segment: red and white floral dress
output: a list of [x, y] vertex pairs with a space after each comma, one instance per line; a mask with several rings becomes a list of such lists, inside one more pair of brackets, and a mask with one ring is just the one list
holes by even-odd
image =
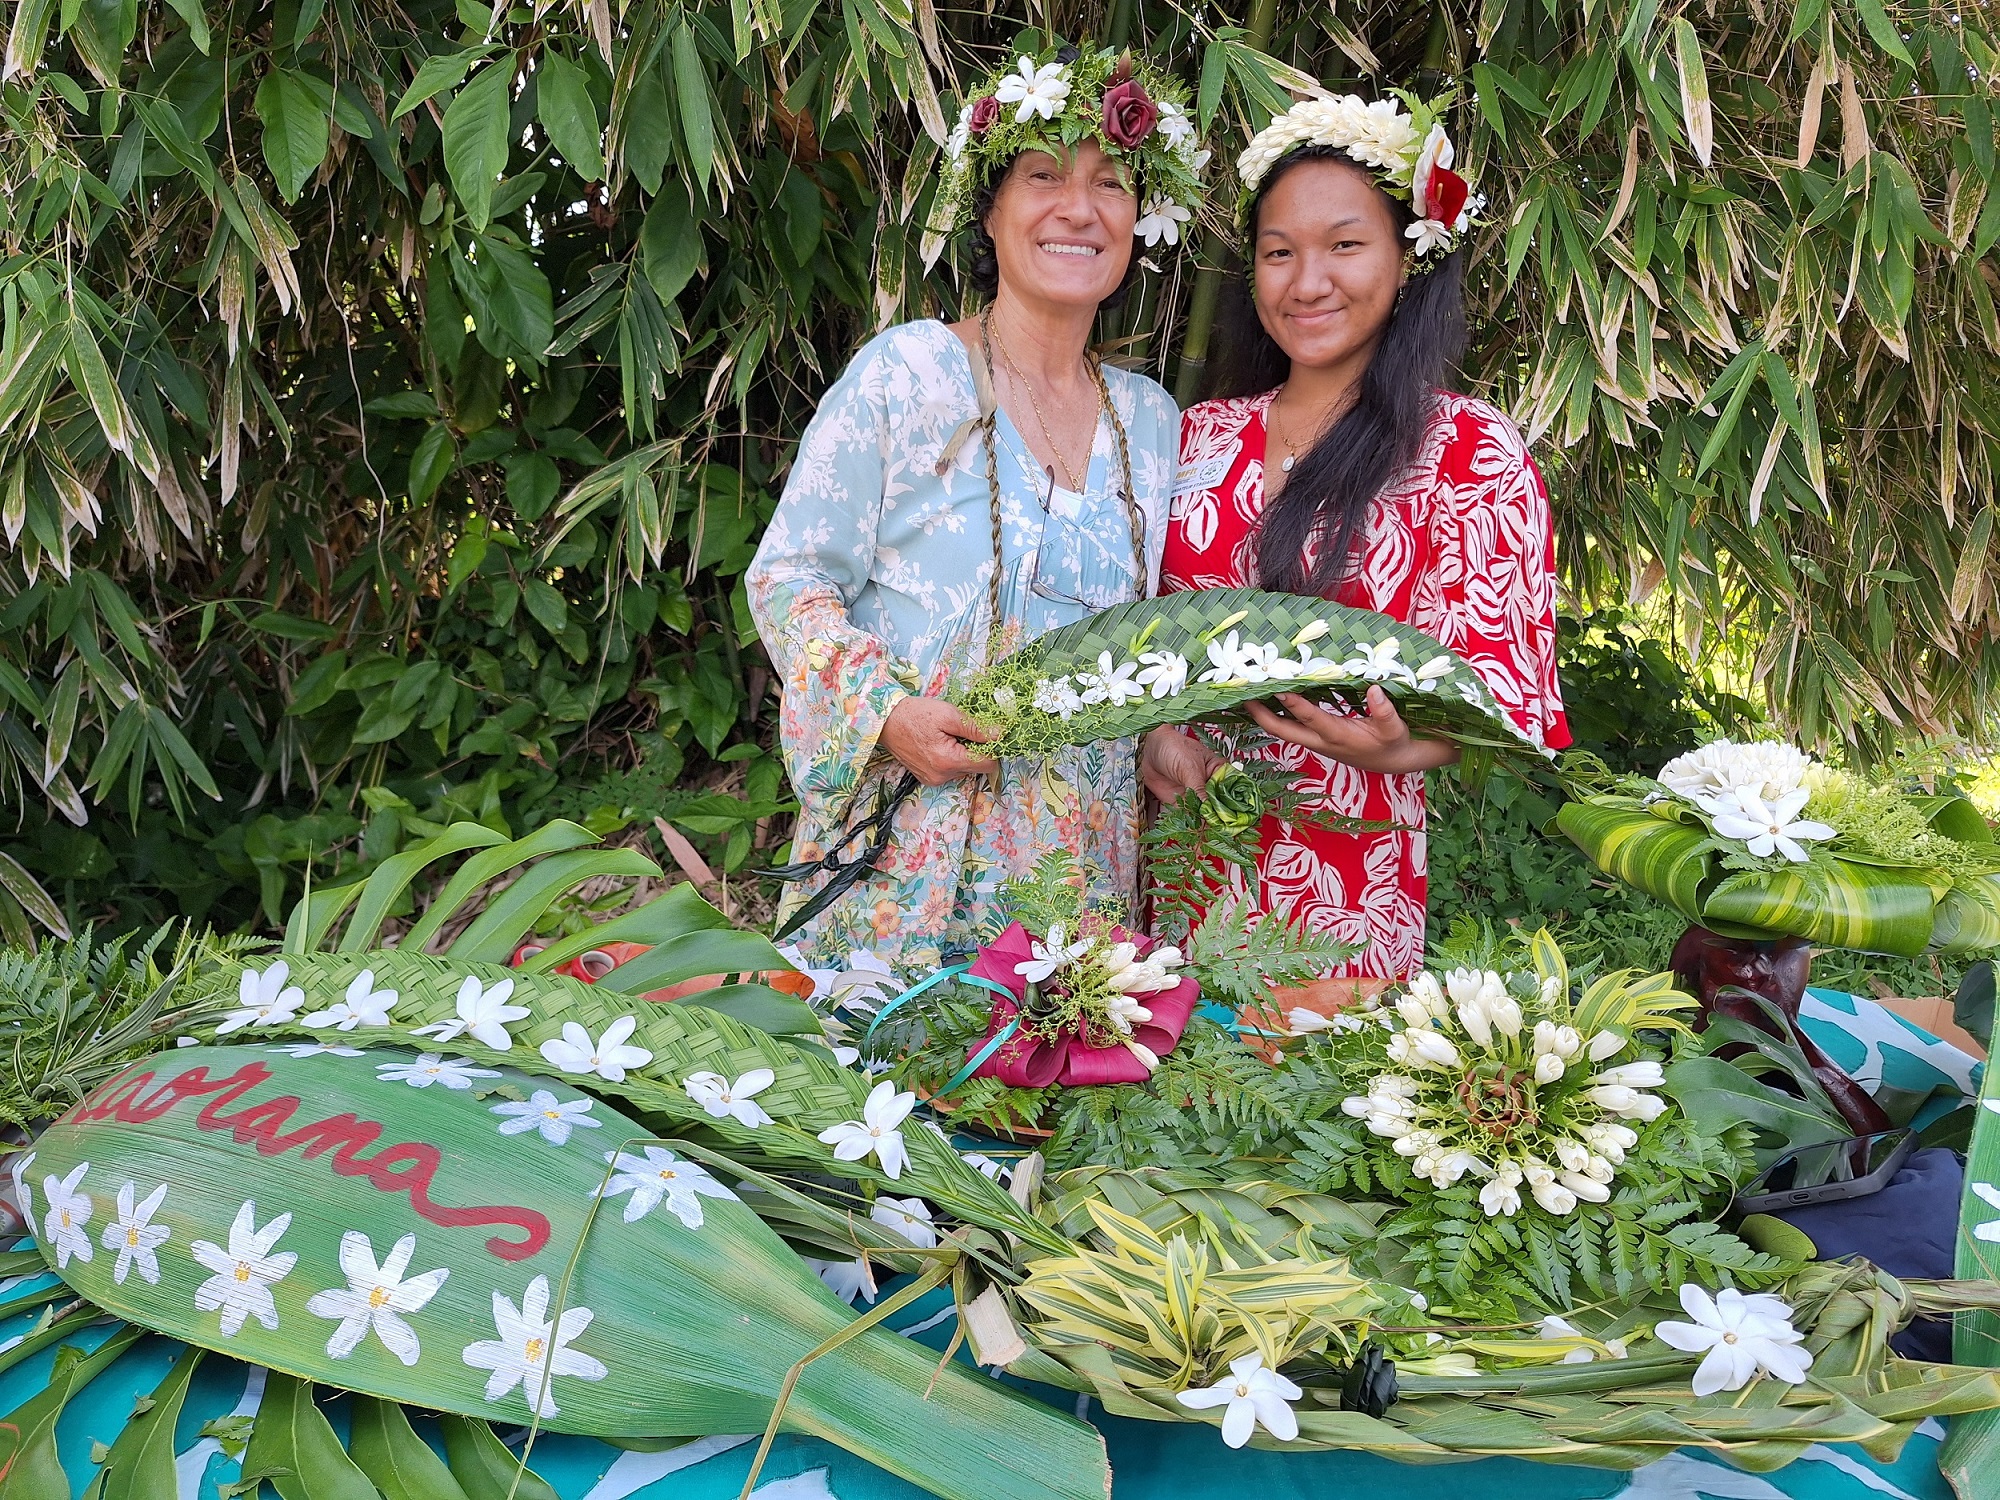
[[[1339, 603], [1382, 611], [1433, 636], [1470, 662], [1520, 728], [1537, 743], [1556, 750], [1571, 742], [1557, 681], [1554, 554], [1547, 492], [1517, 427], [1496, 408], [1469, 397], [1442, 393], [1418, 460], [1374, 501], [1358, 566], [1338, 591]], [[1398, 824], [1390, 832], [1342, 833], [1265, 821], [1259, 871], [1262, 909], [1300, 915], [1312, 927], [1364, 946], [1337, 974], [1400, 978], [1422, 967], [1425, 937], [1426, 873], [1424, 775], [1367, 773], [1274, 740], [1255, 752], [1303, 774], [1298, 786], [1312, 805], [1346, 817]], [[1180, 466], [1162, 565], [1161, 591], [1255, 585], [1257, 532], [1265, 501], [1263, 479], [1269, 394], [1201, 403], [1182, 415]]]

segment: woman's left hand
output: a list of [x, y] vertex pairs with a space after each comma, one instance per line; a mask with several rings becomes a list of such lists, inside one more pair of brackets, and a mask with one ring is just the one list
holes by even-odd
[[1306, 748], [1329, 759], [1366, 771], [1381, 773], [1419, 772], [1454, 763], [1459, 757], [1459, 747], [1448, 741], [1414, 738], [1385, 690], [1377, 684], [1367, 690], [1365, 716], [1330, 713], [1299, 694], [1281, 693], [1272, 700], [1285, 710], [1282, 716], [1267, 701], [1246, 704], [1249, 715], [1272, 737]]

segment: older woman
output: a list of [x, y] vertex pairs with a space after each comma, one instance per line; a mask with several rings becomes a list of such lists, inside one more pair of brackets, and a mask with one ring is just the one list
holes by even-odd
[[[1461, 239], [1480, 205], [1452, 169], [1450, 140], [1427, 108], [1351, 97], [1302, 102], [1257, 136], [1239, 162], [1247, 196], [1239, 216], [1252, 273], [1218, 327], [1220, 396], [1187, 412], [1161, 586], [1167, 590], [1257, 585], [1379, 610], [1429, 633], [1467, 659], [1532, 742], [1555, 749], [1570, 743], [1556, 673], [1554, 564], [1548, 496], [1520, 432], [1500, 410], [1446, 388], [1464, 339]], [[1346, 975], [1403, 978], [1424, 958], [1426, 890], [1424, 772], [1457, 759], [1456, 745], [1414, 736], [1379, 685], [1354, 715], [1294, 693], [1249, 708], [1268, 738], [1258, 753], [1298, 772], [1311, 809], [1377, 826], [1372, 833], [1266, 822], [1259, 867], [1261, 903], [1356, 943]], [[1147, 780], [1168, 797], [1187, 782], [1189, 740], [1158, 734], [1148, 744]]]
[[[747, 581], [751, 608], [783, 684], [781, 742], [801, 808], [793, 851], [814, 877], [787, 901], [786, 913], [837, 891], [798, 931], [808, 958], [840, 959], [856, 948], [904, 965], [934, 965], [990, 927], [997, 887], [1054, 848], [1073, 852], [1105, 892], [1133, 894], [1138, 806], [1132, 749], [1108, 744], [1062, 752], [1044, 763], [999, 765], [981, 750], [982, 731], [942, 697], [954, 675], [1104, 606], [1143, 596], [1156, 576], [1176, 452], [1176, 407], [1154, 381], [1101, 364], [1087, 347], [1095, 315], [1122, 295], [1134, 271], [1134, 234], [1173, 241], [1197, 163], [1192, 130], [1172, 84], [1126, 56], [1063, 49], [1017, 62], [969, 98], [948, 146], [934, 229], [971, 228], [971, 285], [989, 299], [980, 314], [950, 325], [924, 320], [893, 327], [866, 344], [819, 405]], [[893, 788], [917, 791], [895, 806]]]

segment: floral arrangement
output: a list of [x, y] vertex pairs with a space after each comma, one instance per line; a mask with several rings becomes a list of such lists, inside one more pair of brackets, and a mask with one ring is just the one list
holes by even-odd
[[1599, 785], [1562, 809], [1557, 824], [1603, 869], [1668, 903], [1694, 923], [1735, 938], [1802, 937], [1821, 944], [1913, 956], [1924, 951], [1971, 952], [2000, 945], [2000, 842], [1970, 801], [1947, 792], [1933, 794], [1890, 776], [1870, 776], [1825, 765], [1783, 742], [1736, 743], [1724, 738], [1675, 758], [1651, 778], [1626, 778]]
[[1415, 219], [1406, 229], [1414, 259], [1421, 260], [1456, 250], [1486, 204], [1452, 168], [1455, 151], [1435, 106], [1398, 90], [1393, 99], [1366, 101], [1354, 95], [1312, 98], [1298, 102], [1255, 136], [1237, 161], [1242, 187], [1238, 223], [1244, 223], [1257, 190], [1278, 160], [1300, 147], [1319, 146], [1340, 151], [1368, 170], [1385, 192], [1410, 205]]
[[968, 92], [944, 148], [944, 173], [927, 228], [938, 241], [970, 224], [974, 199], [1024, 151], [1043, 150], [1060, 156], [1087, 138], [1132, 170], [1142, 203], [1134, 231], [1149, 246], [1178, 244], [1200, 192], [1199, 174], [1211, 154], [1201, 147], [1184, 85], [1128, 51], [1083, 51], [1068, 45], [1052, 45], [1034, 54], [1020, 54]]
[[1186, 591], [1120, 605], [1048, 634], [957, 683], [949, 695], [973, 718], [996, 733], [995, 753], [1032, 756], [1065, 745], [1129, 737], [1158, 726], [1217, 717], [1277, 692], [1310, 691], [1334, 695], [1379, 685], [1394, 696], [1411, 728], [1497, 751], [1548, 753], [1525, 736], [1470, 665], [1429, 636], [1380, 613], [1301, 596], [1248, 589]]

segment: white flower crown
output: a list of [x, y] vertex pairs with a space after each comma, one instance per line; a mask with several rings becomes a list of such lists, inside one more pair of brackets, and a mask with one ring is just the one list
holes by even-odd
[[1455, 251], [1485, 206], [1485, 196], [1473, 193], [1465, 179], [1451, 170], [1455, 151], [1434, 107], [1401, 95], [1409, 109], [1392, 99], [1365, 101], [1356, 95], [1302, 100], [1256, 135], [1237, 161], [1243, 189], [1237, 215], [1244, 226], [1257, 190], [1279, 159], [1302, 145], [1337, 149], [1368, 170], [1385, 192], [1411, 204], [1416, 219], [1405, 232], [1413, 242], [1411, 253], [1418, 260]]

